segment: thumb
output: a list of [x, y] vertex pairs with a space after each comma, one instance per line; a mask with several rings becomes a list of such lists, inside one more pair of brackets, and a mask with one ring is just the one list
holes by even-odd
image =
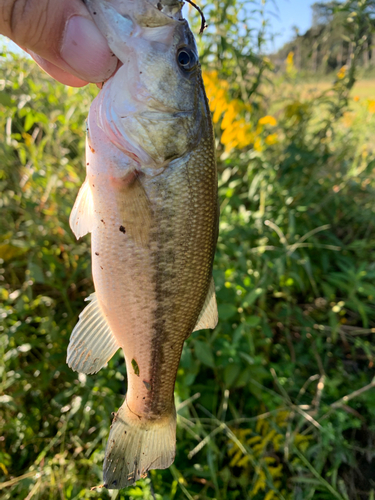
[[0, 33], [8, 37], [25, 50], [36, 60], [38, 64], [56, 79], [70, 85], [77, 86], [83, 85], [88, 82], [102, 82], [109, 78], [116, 68], [117, 64], [117, 59], [111, 52], [106, 41], [95, 25], [88, 11], [81, 0], [0, 0]]

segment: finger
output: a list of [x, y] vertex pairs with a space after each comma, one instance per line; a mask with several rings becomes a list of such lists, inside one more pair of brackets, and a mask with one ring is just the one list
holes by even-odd
[[81, 87], [87, 85], [89, 82], [81, 79], [63, 70], [57, 66], [29, 50], [26, 50], [29, 54], [39, 66], [42, 69], [53, 78], [61, 83], [74, 87]]
[[107, 80], [116, 68], [117, 58], [113, 56], [105, 39], [94, 24], [89, 13], [81, 0], [0, 0], [0, 33], [7, 36], [20, 46], [29, 50], [66, 72], [74, 75], [83, 81], [98, 82]]

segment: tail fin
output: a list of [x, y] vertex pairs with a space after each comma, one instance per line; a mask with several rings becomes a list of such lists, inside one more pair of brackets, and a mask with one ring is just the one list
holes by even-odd
[[147, 420], [136, 415], [129, 409], [125, 400], [113, 420], [105, 454], [104, 467], [104, 486], [109, 489], [120, 489], [130, 485], [142, 477], [145, 477], [149, 469], [164, 469], [170, 466], [174, 461], [176, 444], [176, 412], [174, 407], [170, 415], [159, 420]]

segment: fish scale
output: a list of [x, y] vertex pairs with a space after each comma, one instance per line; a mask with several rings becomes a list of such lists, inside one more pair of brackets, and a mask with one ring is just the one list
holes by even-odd
[[113, 420], [104, 459], [104, 482], [106, 487], [119, 489], [133, 483], [151, 469], [168, 467], [174, 460], [176, 441], [176, 413], [174, 401], [174, 387], [183, 344], [193, 331], [217, 326], [217, 311], [212, 272], [218, 225], [217, 178], [212, 123], [193, 36], [180, 12], [181, 2], [173, 0], [158, 6], [146, 0], [85, 0], [95, 21], [122, 64], [114, 76], [106, 82], [90, 109], [87, 128], [87, 176], [72, 211], [70, 222], [77, 239], [90, 231], [92, 239], [92, 269], [95, 289], [72, 334], [68, 350], [68, 364], [75, 370], [90, 374], [99, 371], [119, 348], [123, 349], [127, 372], [127, 394]]

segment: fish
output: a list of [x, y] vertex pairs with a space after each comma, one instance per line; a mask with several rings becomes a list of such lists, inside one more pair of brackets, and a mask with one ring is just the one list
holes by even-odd
[[105, 452], [103, 468], [104, 486], [110, 489], [121, 489], [146, 476], [149, 469], [165, 469], [173, 463], [176, 450], [176, 411], [174, 399], [174, 387], [184, 341], [196, 330], [214, 328], [219, 320], [212, 271], [218, 232], [219, 215], [214, 133], [194, 36], [181, 12], [183, 2], [177, 0], [84, 0], [93, 18], [120, 63], [114, 75], [106, 81], [90, 107], [87, 123], [86, 150], [86, 178], [79, 192], [70, 217], [70, 225], [77, 239], [91, 232], [92, 274], [95, 288], [71, 335], [67, 353], [67, 363], [75, 371], [87, 374], [97, 373], [113, 356], [119, 348], [123, 349], [127, 373], [127, 391], [124, 402], [114, 415]]

